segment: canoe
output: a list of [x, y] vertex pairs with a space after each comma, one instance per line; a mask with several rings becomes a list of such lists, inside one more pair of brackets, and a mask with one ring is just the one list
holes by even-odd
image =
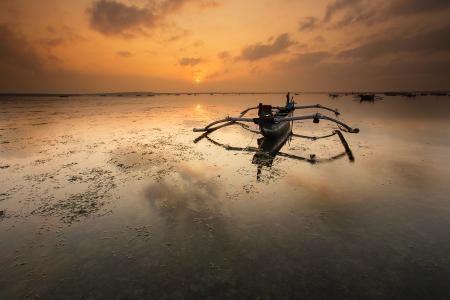
[[273, 158], [280, 150], [290, 136], [292, 131], [292, 122], [277, 122], [274, 120], [278, 118], [293, 117], [294, 105], [288, 102], [285, 107], [279, 109], [273, 114], [271, 105], [259, 105], [258, 113], [259, 117], [258, 122], [260, 131], [263, 136], [262, 138], [258, 139], [258, 147], [260, 151], [256, 153], [253, 159], [253, 163], [263, 163], [263, 165], [271, 165]]
[[272, 112], [272, 106], [259, 104], [258, 117], [259, 115], [258, 122], [257, 120], [262, 136], [270, 138], [284, 138], [291, 132], [292, 128], [292, 122], [277, 122], [274, 120], [287, 117], [292, 117], [295, 108], [293, 103], [287, 103], [285, 107], [278, 109], [274, 115]]

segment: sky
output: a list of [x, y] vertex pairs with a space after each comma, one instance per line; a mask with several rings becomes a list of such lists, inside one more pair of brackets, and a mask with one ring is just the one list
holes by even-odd
[[450, 0], [201, 0], [0, 0], [0, 92], [104, 92], [137, 91], [172, 92], [183, 91], [382, 91], [391, 90], [450, 90]]

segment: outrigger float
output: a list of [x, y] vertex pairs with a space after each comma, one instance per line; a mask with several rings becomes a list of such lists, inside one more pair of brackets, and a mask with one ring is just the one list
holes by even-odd
[[[205, 138], [214, 144], [222, 147], [228, 150], [256, 152], [252, 162], [258, 165], [258, 179], [261, 172], [262, 166], [271, 166], [272, 162], [276, 155], [299, 160], [315, 163], [323, 161], [330, 161], [341, 157], [346, 154], [351, 162], [355, 160], [352, 152], [341, 131], [351, 133], [358, 133], [360, 129], [351, 127], [340, 120], [336, 119], [340, 114], [338, 110], [329, 108], [318, 104], [312, 105], [296, 106], [292, 96], [288, 93], [286, 96], [286, 105], [282, 107], [267, 105], [261, 103], [257, 106], [248, 108], [241, 112], [238, 117], [229, 117], [213, 122], [202, 128], [194, 128], [193, 132], [205, 132], [193, 141], [196, 143]], [[331, 137], [337, 134], [346, 152], [327, 159], [317, 159], [313, 154], [308, 158], [280, 152], [284, 144], [291, 138], [296, 137], [314, 140]], [[261, 134], [263, 137], [258, 140], [258, 148], [252, 147], [241, 148], [222, 144], [210, 138], [209, 134], [219, 129], [231, 125], [239, 125], [243, 128], [250, 131]], [[311, 136], [299, 135], [292, 132], [294, 121], [303, 121], [312, 119], [314, 123], [318, 123], [322, 120], [326, 120], [337, 124], [338, 128], [330, 134], [323, 136]], [[319, 109], [331, 112], [335, 114], [336, 118], [334, 118], [318, 113], [308, 115], [294, 116], [294, 111], [303, 109]], [[258, 117], [252, 118], [244, 117], [250, 110], [258, 110]], [[246, 123], [256, 123], [259, 127], [259, 131], [253, 131]]]

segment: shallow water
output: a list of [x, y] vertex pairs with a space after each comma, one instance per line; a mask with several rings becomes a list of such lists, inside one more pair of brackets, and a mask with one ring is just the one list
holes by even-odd
[[[450, 128], [449, 101], [447, 97], [388, 98], [372, 103], [361, 103], [349, 97], [330, 99], [324, 95], [296, 95], [298, 104], [320, 103], [341, 110], [342, 120], [362, 131], [358, 134], [345, 134], [356, 160], [349, 161], [337, 136], [318, 140], [294, 138], [281, 149], [283, 153], [308, 158], [313, 153], [320, 162], [313, 164], [283, 155], [275, 158], [271, 167], [263, 166], [257, 179], [258, 166], [252, 163], [254, 152], [228, 150], [206, 139], [193, 143], [200, 134], [191, 130], [228, 115], [236, 115], [245, 108], [262, 102], [282, 105], [283, 95], [201, 96], [31, 98], [3, 97], [0, 101], [0, 212], [0, 299], [32, 297], [50, 298], [241, 299], [283, 299], [294, 298], [317, 299], [345, 298], [354, 299], [406, 298], [413, 299], [450, 299], [450, 273]], [[239, 148], [256, 147], [259, 136], [238, 126], [228, 126], [209, 135], [214, 142]], [[304, 135], [325, 135], [337, 128], [331, 123], [296, 122], [293, 133]]]

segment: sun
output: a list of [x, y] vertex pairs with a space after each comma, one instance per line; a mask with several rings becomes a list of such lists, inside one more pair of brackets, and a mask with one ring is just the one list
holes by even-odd
[[196, 78], [195, 81], [196, 83], [200, 83], [200, 79], [198, 78]]

